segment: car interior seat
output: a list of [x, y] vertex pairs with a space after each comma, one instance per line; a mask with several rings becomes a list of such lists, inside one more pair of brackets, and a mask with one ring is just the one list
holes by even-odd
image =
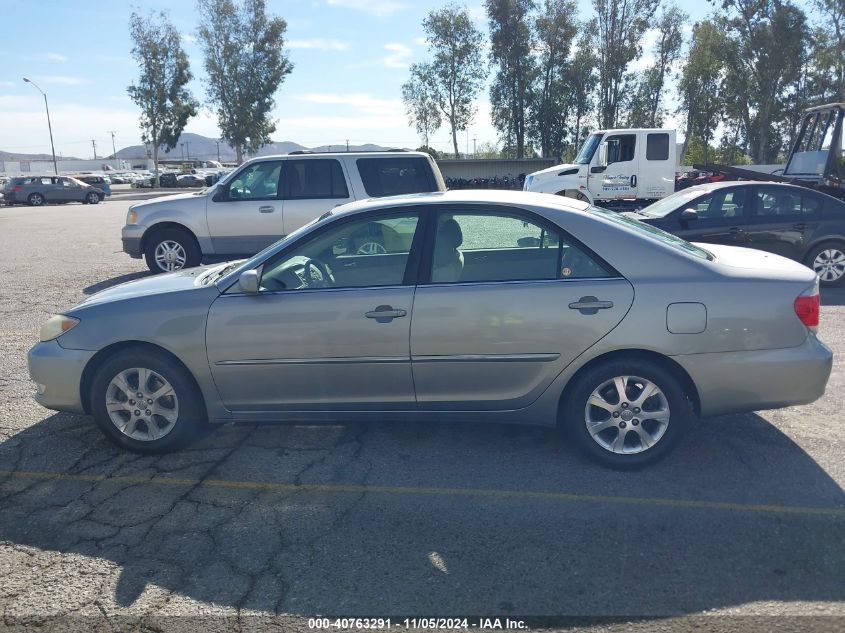
[[464, 268], [464, 258], [458, 247], [463, 243], [462, 229], [456, 220], [450, 218], [440, 224], [437, 231], [433, 256], [432, 282], [437, 283], [459, 281]]

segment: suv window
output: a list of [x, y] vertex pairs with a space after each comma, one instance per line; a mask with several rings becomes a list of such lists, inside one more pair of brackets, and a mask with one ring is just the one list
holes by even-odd
[[417, 212], [383, 215], [363, 217], [340, 223], [301, 245], [277, 257], [264, 265], [260, 286], [263, 291], [303, 290], [325, 288], [348, 288], [402, 285], [419, 217]]
[[668, 160], [669, 156], [669, 133], [654, 133], [647, 135], [646, 160]]
[[277, 198], [281, 161], [266, 161], [253, 164], [243, 169], [228, 185], [228, 200], [260, 200]]
[[745, 189], [734, 189], [732, 190], [722, 190], [698, 200], [691, 208], [695, 209], [698, 215], [699, 220], [703, 220], [714, 219], [712, 220], [742, 218], [744, 213]]
[[608, 270], [591, 255], [561, 235], [557, 229], [539, 224], [516, 213], [455, 213], [443, 213], [438, 220], [432, 262], [432, 283], [457, 283], [495, 281], [544, 280], [564, 278], [609, 277]]
[[429, 161], [424, 157], [396, 157], [360, 158], [356, 162], [366, 193], [372, 197], [376, 197], [436, 191], [437, 188]]
[[339, 161], [335, 159], [299, 159], [284, 161], [282, 184], [283, 199], [345, 199], [349, 197], [346, 181]]

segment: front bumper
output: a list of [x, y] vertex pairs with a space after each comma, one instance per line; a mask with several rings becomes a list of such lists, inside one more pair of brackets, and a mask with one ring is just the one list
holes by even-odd
[[122, 230], [122, 239], [123, 251], [135, 259], [143, 257], [142, 241], [143, 233], [147, 228], [139, 225], [125, 225]]
[[777, 408], [810, 403], [823, 396], [832, 368], [833, 352], [811, 334], [802, 345], [789, 348], [751, 351], [684, 355], [672, 357], [688, 372], [699, 392], [702, 416], [708, 416]]
[[37, 343], [29, 352], [27, 358], [30, 377], [37, 384], [36, 402], [49, 409], [79, 413], [84, 413], [80, 390], [82, 374], [87, 364], [96, 352], [87, 350], [74, 350], [62, 348], [56, 339], [50, 341]]

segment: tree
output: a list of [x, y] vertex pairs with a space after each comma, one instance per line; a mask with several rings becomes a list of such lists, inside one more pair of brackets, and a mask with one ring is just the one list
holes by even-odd
[[577, 6], [574, 0], [545, 0], [534, 22], [538, 55], [538, 70], [530, 109], [530, 125], [531, 137], [539, 142], [542, 157], [561, 157], [569, 130], [571, 111], [575, 105], [577, 88], [574, 84], [572, 73], [573, 62], [570, 58], [571, 44], [578, 32]]
[[747, 103], [749, 113], [745, 119], [745, 133], [752, 158], [759, 163], [766, 163], [776, 158], [783, 141], [775, 133], [777, 125], [783, 120], [785, 90], [796, 81], [800, 70], [804, 43], [808, 38], [806, 16], [802, 10], [788, 0], [722, 0], [722, 6], [727, 15], [717, 22], [733, 43], [736, 53], [733, 57], [731, 92], [727, 95], [728, 99]]
[[845, 0], [814, 0], [814, 4], [823, 17], [824, 25], [818, 29], [815, 38], [820, 44], [819, 53], [831, 72], [834, 87], [835, 101], [845, 101]]
[[493, 123], [502, 136], [506, 146], [514, 146], [517, 159], [525, 156], [526, 116], [531, 98], [531, 85], [537, 69], [532, 55], [533, 35], [528, 20], [529, 14], [535, 7], [533, 0], [486, 0], [486, 8], [489, 21], [491, 46], [490, 60], [497, 68], [490, 90]]
[[577, 51], [573, 57], [570, 67], [570, 73], [571, 91], [573, 102], [574, 129], [575, 133], [573, 144], [573, 150], [577, 151], [582, 135], [582, 124], [584, 120], [593, 109], [595, 93], [595, 77], [598, 60], [590, 45], [591, 37], [589, 27], [585, 25], [582, 29]]
[[482, 61], [483, 35], [474, 26], [466, 8], [451, 4], [438, 11], [431, 11], [422, 23], [428, 43], [429, 52], [434, 56], [430, 62], [411, 65], [411, 81], [418, 81], [426, 86], [428, 93], [450, 126], [455, 156], [459, 156], [456, 132], [466, 130], [476, 112], [472, 102], [480, 90], [486, 74]]
[[285, 20], [279, 17], [269, 17], [266, 12], [266, 0], [244, 0], [238, 5], [235, 0], [198, 0], [197, 7], [201, 17], [198, 34], [205, 58], [208, 103], [216, 110], [221, 136], [235, 149], [238, 163], [242, 162], [245, 153], [254, 153], [271, 140], [270, 136], [276, 129], [271, 113], [275, 104], [274, 95], [293, 68], [284, 51], [284, 36], [287, 26]]
[[410, 122], [423, 139], [423, 145], [427, 147], [429, 143], [429, 136], [438, 130], [441, 124], [441, 114], [426, 82], [416, 73], [412, 70], [411, 78], [402, 86], [402, 97]]
[[593, 48], [597, 51], [599, 84], [599, 113], [600, 125], [605, 128], [615, 127], [618, 120], [621, 103], [624, 95], [630, 93], [631, 76], [627, 71], [629, 63], [641, 57], [640, 40], [649, 26], [649, 21], [659, 3], [659, 0], [593, 0], [593, 5], [596, 15], [592, 22], [591, 31], [594, 37]]
[[130, 16], [130, 34], [133, 44], [131, 54], [140, 67], [140, 76], [136, 84], [128, 86], [127, 93], [141, 109], [140, 124], [143, 142], [151, 144], [154, 164], [154, 187], [158, 187], [158, 161], [159, 149], [163, 147], [166, 151], [175, 147], [188, 119], [196, 114], [198, 104], [185, 87], [192, 77], [187, 56], [182, 48], [180, 35], [164, 12], [149, 13], [145, 18], [134, 12]]
[[714, 22], [707, 20], [694, 25], [690, 45], [679, 82], [680, 109], [686, 120], [686, 130], [684, 143], [681, 155], [681, 164], [689, 164], [686, 158], [690, 143], [697, 138], [705, 149], [714, 136], [724, 109], [723, 88], [725, 69], [725, 53], [728, 43], [723, 33]]
[[629, 120], [631, 127], [657, 127], [662, 124], [663, 112], [661, 103], [667, 79], [672, 74], [674, 64], [680, 59], [683, 42], [683, 27], [689, 16], [673, 4], [664, 8], [655, 26], [658, 36], [652, 52], [655, 62], [645, 70], [639, 83]]

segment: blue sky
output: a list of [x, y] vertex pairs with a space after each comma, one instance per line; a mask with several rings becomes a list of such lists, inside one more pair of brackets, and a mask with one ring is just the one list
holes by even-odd
[[[29, 153], [50, 151], [42, 100], [36, 89], [21, 80], [26, 75], [48, 94], [57, 154], [92, 158], [91, 138], [96, 140], [98, 156], [112, 153], [109, 131], [114, 130], [117, 149], [140, 142], [137, 107], [126, 95], [126, 88], [138, 74], [130, 55], [128, 21], [131, 10], [166, 9], [183, 38], [195, 77], [190, 89], [204, 101], [202, 57], [194, 37], [199, 15], [192, 0], [140, 0], [136, 3], [95, 0], [0, 0], [4, 36], [0, 44], [0, 150]], [[400, 85], [407, 79], [409, 64], [427, 57], [421, 22], [430, 10], [443, 6], [445, 1], [399, 0], [268, 0], [268, 10], [287, 19], [289, 52], [295, 67], [277, 94], [275, 116], [278, 120], [274, 141], [292, 140], [307, 146], [370, 142], [388, 146], [416, 146], [421, 142], [408, 123], [400, 98]], [[477, 116], [469, 131], [459, 136], [460, 147], [497, 140], [489, 119], [489, 104], [486, 91], [479, 96]], [[206, 108], [189, 123], [186, 131], [213, 137], [220, 135], [212, 113]], [[707, 2], [683, 0], [678, 3], [696, 21], [712, 10]], [[465, 2], [483, 32], [488, 31], [482, 1]], [[449, 130], [444, 126], [431, 138], [433, 147], [446, 150], [451, 146]], [[579, 0], [582, 20], [590, 15], [590, 0]]]

